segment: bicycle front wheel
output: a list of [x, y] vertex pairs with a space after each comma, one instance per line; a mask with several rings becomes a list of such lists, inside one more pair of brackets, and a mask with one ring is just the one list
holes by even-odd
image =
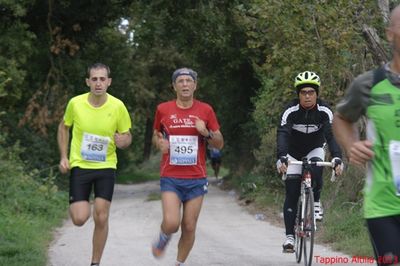
[[302, 228], [302, 208], [303, 204], [302, 203], [303, 198], [301, 195], [298, 200], [297, 209], [294, 232], [295, 232], [295, 248], [296, 262], [300, 264], [302, 256], [303, 240], [303, 232], [304, 232]]
[[312, 264], [313, 251], [314, 241], [315, 226], [314, 213], [314, 198], [312, 188], [310, 188], [307, 192], [306, 190], [305, 199], [305, 203], [304, 210], [305, 208], [304, 219], [304, 233], [303, 242], [304, 258], [304, 262], [305, 266], [311, 266]]

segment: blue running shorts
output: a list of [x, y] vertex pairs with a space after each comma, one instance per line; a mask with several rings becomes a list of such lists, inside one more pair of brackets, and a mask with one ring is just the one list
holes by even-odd
[[160, 184], [161, 192], [171, 191], [176, 193], [182, 202], [185, 202], [194, 198], [205, 195], [208, 191], [208, 182], [207, 178], [186, 179], [180, 178], [165, 177], [161, 177]]

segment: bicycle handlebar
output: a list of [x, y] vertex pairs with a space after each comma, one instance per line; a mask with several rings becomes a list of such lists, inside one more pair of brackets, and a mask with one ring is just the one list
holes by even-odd
[[[307, 161], [307, 164], [311, 165], [322, 166], [320, 167], [324, 166], [331, 167], [333, 168], [334, 167], [334, 163], [330, 162], [320, 161]], [[302, 165], [304, 164], [303, 161], [298, 161], [288, 160], [288, 164], [295, 165]]]
[[[332, 169], [331, 182], [334, 182], [336, 179], [336, 175], [334, 167], [335, 167], [335, 163], [334, 162], [316, 161], [309, 161], [305, 162], [301, 161], [288, 160], [288, 165], [306, 165], [306, 164], [310, 165], [314, 165], [322, 167], [331, 167]], [[285, 172], [282, 176], [282, 180], [285, 181], [286, 179], [286, 174]]]

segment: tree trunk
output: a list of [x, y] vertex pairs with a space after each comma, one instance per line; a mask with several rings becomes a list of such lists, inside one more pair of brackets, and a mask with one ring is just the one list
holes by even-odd
[[146, 161], [150, 158], [152, 142], [153, 128], [152, 120], [149, 118], [147, 118], [146, 121], [145, 130], [144, 143], [143, 156], [143, 160]]
[[[374, 63], [377, 65], [381, 65], [388, 61], [389, 57], [385, 49], [382, 45], [381, 40], [378, 35], [375, 28], [371, 27], [366, 24], [362, 24], [363, 31], [363, 35], [367, 43], [369, 49], [373, 57]], [[382, 15], [382, 19], [386, 26], [389, 22], [390, 13], [389, 6], [389, 0], [378, 0], [378, 6], [380, 10]]]
[[363, 27], [363, 35], [367, 43], [369, 49], [373, 57], [374, 63], [377, 65], [382, 65], [387, 62], [388, 62], [389, 58], [384, 48], [381, 43], [381, 40], [376, 32], [376, 29], [364, 24]]
[[388, 25], [390, 13], [389, 6], [389, 1], [387, 0], [378, 0], [378, 6], [381, 11], [384, 23], [386, 24], [384, 25]]

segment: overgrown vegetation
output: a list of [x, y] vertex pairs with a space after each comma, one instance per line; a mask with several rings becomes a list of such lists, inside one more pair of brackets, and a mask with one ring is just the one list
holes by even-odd
[[66, 216], [66, 204], [67, 198], [66, 193], [59, 192], [53, 181], [55, 177], [53, 173], [41, 173], [37, 171], [26, 172], [24, 165], [18, 158], [21, 148], [16, 144], [12, 148], [6, 149], [0, 146], [0, 265], [30, 265], [41, 266], [46, 264], [47, 245], [53, 236], [53, 228], [60, 225], [60, 220]]
[[117, 183], [126, 184], [132, 184], [137, 183], [154, 180], [159, 180], [160, 176], [159, 172], [160, 158], [161, 155], [158, 153], [154, 153], [148, 160], [140, 164], [132, 164], [127, 166], [117, 173]]
[[364, 178], [359, 178], [364, 176], [364, 169], [349, 167], [345, 172], [343, 176], [338, 178], [336, 182], [332, 183], [326, 177], [325, 187], [322, 196], [322, 200], [324, 204], [326, 212], [322, 237], [322, 241], [330, 243], [337, 249], [343, 252], [347, 252], [353, 255], [366, 256], [373, 257], [373, 253], [363, 215], [362, 202], [362, 191], [364, 183]]

